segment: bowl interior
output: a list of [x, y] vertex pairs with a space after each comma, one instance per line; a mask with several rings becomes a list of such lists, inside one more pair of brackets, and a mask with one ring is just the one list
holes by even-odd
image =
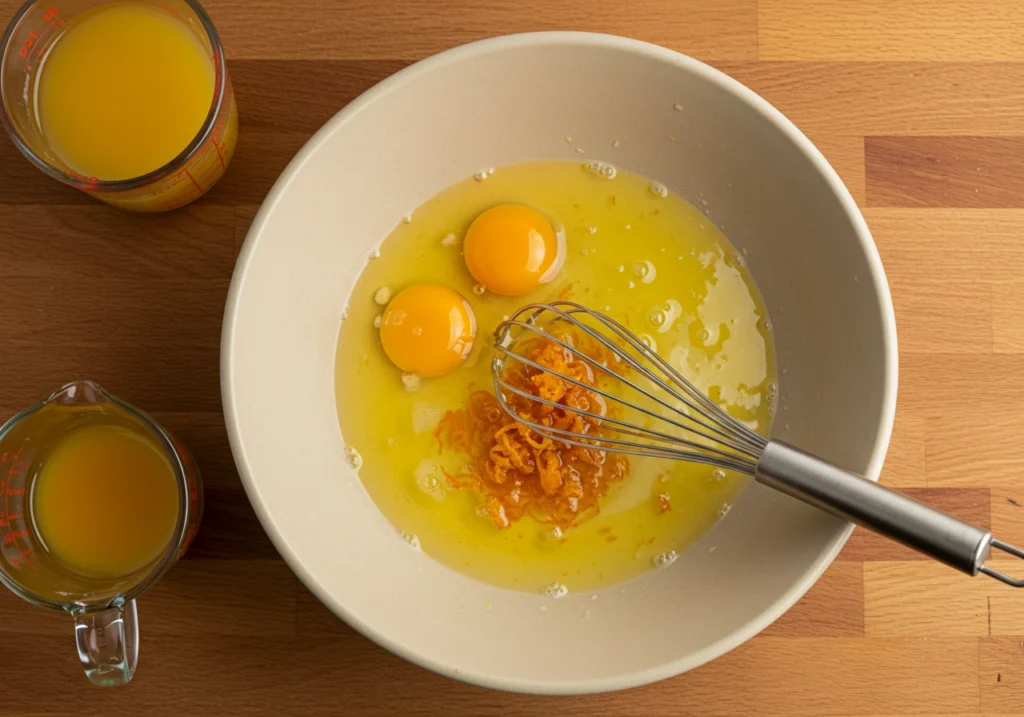
[[429, 668], [488, 686], [540, 692], [572, 692], [622, 688], [667, 676], [710, 660], [758, 631], [791, 605], [830, 562], [850, 531], [846, 525], [757, 485], [746, 491], [725, 520], [670, 567], [598, 593], [552, 599], [493, 588], [462, 576], [410, 549], [376, 508], [345, 462], [333, 391], [334, 354], [341, 313], [371, 247], [383, 239], [399, 218], [440, 189], [484, 167], [541, 158], [580, 158], [575, 149], [665, 183], [704, 210], [746, 256], [772, 315], [780, 373], [780, 409], [774, 435], [871, 477], [877, 477], [890, 432], [895, 395], [895, 340], [889, 295], [875, 249], [859, 214], [835, 175], [802, 135], [750, 91], [696, 61], [640, 42], [586, 34], [550, 33], [499, 38], [450, 51], [397, 74], [350, 105], [313, 138], [279, 180], [254, 223], [236, 269], [224, 329], [223, 376], [225, 408], [233, 449], [249, 495], [264, 525], [297, 573], [329, 607], [379, 643]]

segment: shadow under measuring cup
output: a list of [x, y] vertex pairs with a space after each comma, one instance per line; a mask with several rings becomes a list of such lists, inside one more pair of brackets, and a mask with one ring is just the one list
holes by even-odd
[[196, 0], [70, 0], [58, 3], [29, 0], [16, 14], [0, 42], [0, 121], [23, 156], [46, 174], [111, 205], [132, 211], [157, 212], [178, 208], [202, 196], [222, 177], [235, 150], [238, 127], [237, 109], [221, 42], [210, 18]]
[[[98, 686], [119, 686], [132, 680], [138, 657], [138, 620], [135, 598], [160, 578], [184, 554], [198, 529], [203, 503], [201, 477], [189, 453], [175, 438], [146, 414], [112, 396], [92, 381], [79, 381], [64, 386], [41, 403], [14, 416], [0, 428], [0, 582], [22, 598], [38, 606], [66, 612], [72, 616], [79, 657], [88, 678]], [[167, 519], [167, 532], [143, 562], [136, 560], [128, 570], [82, 570], [57, 552], [56, 534], [76, 550], [83, 550], [81, 536], [104, 533], [131, 552], [140, 540], [126, 525], [147, 526], [149, 516], [134, 516], [134, 521], [112, 520], [99, 531], [90, 529], [90, 520], [103, 519], [90, 513], [80, 491], [94, 488], [87, 484], [60, 484], [62, 505], [48, 507], [45, 484], [76, 437], [88, 436], [84, 448], [95, 451], [102, 441], [95, 440], [96, 431], [106, 431], [128, 441], [127, 450], [136, 450], [134, 466], [147, 459], [151, 465], [166, 467], [168, 484], [160, 495], [175, 504], [159, 506]], [[72, 522], [71, 531], [51, 532], [49, 545], [45, 522]], [[87, 555], [77, 563], [94, 565], [103, 555]], [[118, 510], [132, 511], [133, 505], [117, 505]], [[107, 481], [104, 485], [109, 492], [114, 484]], [[67, 495], [77, 493], [77, 502]], [[102, 493], [92, 497], [103, 501]]]

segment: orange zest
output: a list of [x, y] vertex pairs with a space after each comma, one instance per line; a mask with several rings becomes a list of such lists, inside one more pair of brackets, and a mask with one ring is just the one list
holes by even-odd
[[[510, 392], [505, 399], [521, 421], [506, 413], [493, 393], [479, 390], [470, 394], [466, 408], [446, 413], [435, 433], [441, 447], [447, 445], [468, 456], [469, 461], [460, 473], [446, 476], [451, 487], [476, 490], [481, 494], [483, 510], [500, 530], [528, 514], [539, 521], [567, 529], [599, 513], [599, 502], [607, 493], [610, 483], [623, 479], [629, 466], [626, 458], [589, 445], [572, 446], [541, 435], [525, 424], [523, 420], [596, 438], [605, 435], [599, 419], [580, 414], [583, 410], [602, 417], [608, 414], [603, 397], [586, 387], [597, 386], [597, 378], [589, 364], [549, 339], [532, 343], [526, 355], [546, 371], [510, 361], [503, 379], [529, 395], [530, 399]], [[577, 349], [606, 364], [609, 358], [593, 347]], [[585, 386], [578, 386], [557, 376], [552, 371], [573, 378]], [[546, 405], [533, 397], [542, 398], [556, 405]], [[561, 336], [568, 343], [571, 337]]]

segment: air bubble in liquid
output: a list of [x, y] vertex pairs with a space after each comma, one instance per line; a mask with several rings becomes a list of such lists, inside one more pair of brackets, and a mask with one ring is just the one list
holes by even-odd
[[421, 547], [419, 539], [417, 535], [411, 533], [403, 532], [401, 534], [402, 539], [411, 547], [415, 550], [421, 551]]
[[726, 502], [719, 511], [718, 516], [720, 519], [725, 517], [730, 511], [732, 506]]
[[660, 568], [669, 566], [678, 559], [678, 553], [672, 549], [652, 557], [652, 564], [656, 567]]
[[665, 302], [663, 306], [664, 322], [658, 328], [658, 333], [665, 333], [669, 331], [677, 320], [682, 314], [682, 306], [676, 299], [670, 299]]
[[418, 488], [426, 495], [438, 501], [445, 500], [446, 492], [443, 480], [443, 473], [441, 467], [434, 461], [430, 459], [422, 459], [413, 470], [413, 478]]
[[378, 314], [374, 317], [373, 324], [374, 328], [380, 328], [382, 320], [382, 316]]
[[597, 227], [593, 225], [591, 225], [587, 227], [587, 232], [592, 235], [597, 233]]
[[486, 288], [481, 284], [476, 284], [472, 290], [474, 294], [478, 296], [482, 296], [486, 292]]
[[599, 161], [593, 160], [588, 162], [584, 163], [583, 167], [588, 171], [597, 176], [607, 179], [614, 179], [617, 174], [617, 170], [613, 165]]
[[649, 284], [653, 282], [656, 276], [656, 267], [650, 260], [644, 260], [643, 261], [637, 262], [634, 267], [634, 275], [640, 278], [641, 282], [645, 284]]
[[652, 182], [649, 186], [649, 190], [652, 195], [658, 198], [665, 198], [668, 193], [667, 187], [665, 185], [658, 182]]
[[657, 344], [655, 340], [651, 335], [644, 333], [638, 335], [638, 337], [644, 344], [646, 346], [653, 351], [657, 352]]
[[375, 248], [370, 251], [369, 256], [369, 260], [374, 260], [380, 257], [380, 250], [377, 248]]
[[649, 319], [650, 323], [656, 327], [659, 327], [663, 325], [665, 321], [665, 314], [659, 310], [655, 310], [650, 314]]
[[406, 373], [401, 375], [401, 380], [406, 391], [412, 392], [419, 389], [421, 382], [420, 377], [414, 374]]
[[363, 460], [361, 454], [353, 447], [349, 446], [345, 448], [345, 453], [346, 461], [353, 470], [357, 472], [360, 470], [363, 464]]
[[706, 328], [700, 330], [698, 334], [698, 338], [702, 341], [706, 341], [710, 339], [710, 332]]
[[568, 589], [565, 585], [555, 582], [554, 582], [542, 588], [541, 593], [543, 596], [555, 599], [561, 598], [568, 594]]
[[771, 321], [767, 318], [765, 318], [762, 323], [763, 330], [769, 333], [772, 329], [772, 325]]
[[553, 527], [544, 532], [546, 538], [553, 540], [559, 539], [563, 536], [563, 532], [560, 526], [553, 526]]
[[726, 478], [726, 474], [724, 470], [716, 468], [711, 473], [713, 479], [717, 481], [721, 481]]

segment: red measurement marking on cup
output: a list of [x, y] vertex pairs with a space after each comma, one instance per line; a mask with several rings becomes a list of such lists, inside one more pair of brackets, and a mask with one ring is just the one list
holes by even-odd
[[[23, 446], [19, 446], [14, 458], [8, 470], [6, 485], [9, 487], [11, 481], [14, 475], [15, 468], [21, 453]], [[4, 512], [9, 521], [11, 515], [8, 503], [8, 494], [6, 489], [4, 492]]]
[[201, 195], [204, 191], [202, 188], [187, 168], [185, 168], [184, 171], [185, 173], [192, 182]]
[[8, 532], [4, 537], [4, 543], [7, 545], [11, 545], [28, 536], [29, 532], [27, 528], [18, 531]]
[[19, 50], [19, 55], [22, 59], [27, 58], [30, 51], [38, 37], [37, 32], [31, 31], [27, 38], [22, 44], [22, 46]]
[[217, 141], [213, 140], [212, 144], [217, 153], [222, 169], [226, 169], [226, 165], [222, 151]]
[[[39, 571], [29, 558], [32, 551], [24, 545], [18, 546], [17, 541], [22, 540], [30, 534], [27, 528], [18, 531], [13, 531], [13, 522], [21, 517], [20, 513], [12, 514], [9, 507], [9, 496], [14, 495], [24, 495], [24, 489], [17, 489], [11, 488], [11, 482], [16, 471], [24, 471], [27, 466], [25, 462], [19, 460], [24, 446], [19, 446], [8, 469], [5, 489], [3, 490], [4, 498], [4, 512], [7, 532], [4, 536], [4, 545], [12, 545], [18, 549], [24, 563], [30, 567], [35, 572]], [[12, 567], [19, 568], [22, 561], [12, 556], [10, 560]], [[3, 458], [5, 463], [8, 457], [5, 452]]]
[[[49, 30], [55, 30], [65, 23], [62, 18], [56, 18], [60, 10], [56, 7], [50, 7], [43, 14], [41, 20], [32, 31], [31, 30], [19, 49], [19, 55], [22, 59], [27, 58], [30, 52], [33, 47], [38, 45], [38, 41], [47, 34], [47, 30], [43, 28], [48, 24], [50, 25]], [[38, 55], [42, 48], [36, 47], [36, 52]]]

